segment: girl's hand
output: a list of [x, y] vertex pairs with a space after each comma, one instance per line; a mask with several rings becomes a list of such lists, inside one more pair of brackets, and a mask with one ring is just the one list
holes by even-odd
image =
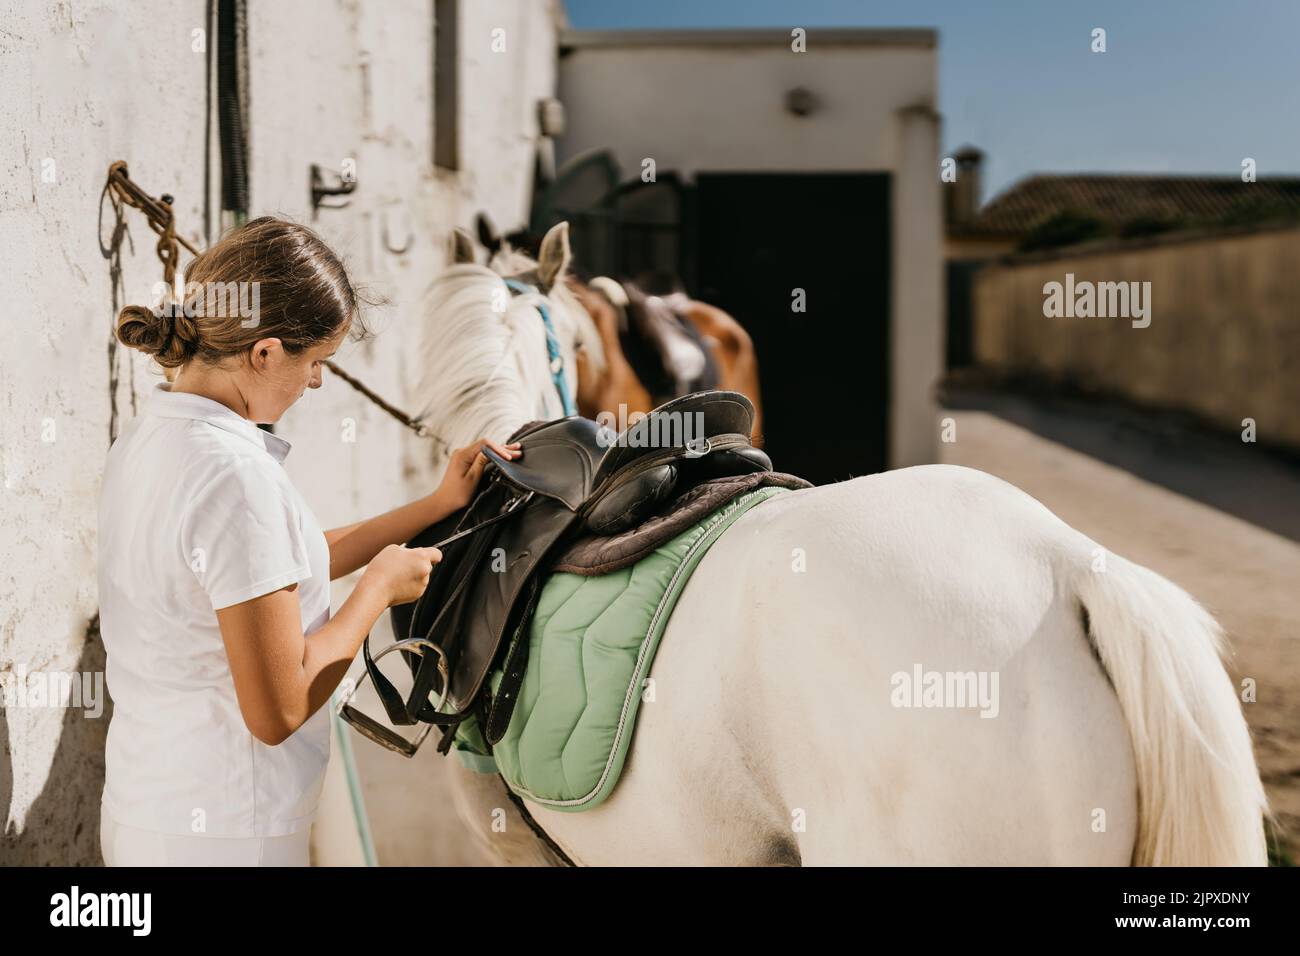
[[427, 587], [433, 565], [441, 560], [442, 554], [437, 548], [409, 548], [396, 544], [386, 547], [372, 560], [363, 575], [363, 581], [367, 580], [373, 584], [384, 597], [389, 607], [411, 602], [420, 598]]
[[482, 439], [452, 453], [442, 481], [435, 494], [449, 513], [468, 505], [473, 497], [487, 459], [480, 452], [485, 445], [507, 460], [515, 460], [523, 454], [519, 442], [503, 445], [488, 439]]

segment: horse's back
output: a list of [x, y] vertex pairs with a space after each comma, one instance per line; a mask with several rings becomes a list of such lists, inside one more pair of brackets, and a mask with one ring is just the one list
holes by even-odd
[[624, 778], [604, 807], [572, 818], [547, 821], [611, 860], [626, 858], [628, 830], [647, 835], [630, 858], [643, 862], [984, 864], [1127, 863], [1133, 840], [1134, 777], [1126, 730], [1114, 694], [1090, 650], [1075, 608], [1063, 596], [1058, 573], [1086, 557], [1088, 542], [1019, 490], [984, 473], [950, 466], [924, 466], [781, 495], [743, 515], [711, 549], [681, 596], [653, 666], [654, 699], [643, 705]]

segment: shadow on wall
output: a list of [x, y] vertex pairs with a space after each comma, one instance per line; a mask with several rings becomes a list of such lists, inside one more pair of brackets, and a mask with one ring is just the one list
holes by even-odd
[[[100, 804], [105, 773], [105, 742], [113, 707], [105, 684], [103, 712], [96, 719], [88, 719], [81, 708], [65, 708], [53, 755], [39, 795], [15, 811], [15, 780], [18, 775], [11, 740], [15, 733], [26, 740], [43, 742], [52, 730], [47, 720], [37, 721], [20, 706], [13, 718], [0, 700], [0, 821], [4, 821], [0, 839], [0, 865], [47, 866], [97, 865], [102, 863], [99, 838]], [[108, 266], [111, 316], [115, 319], [123, 303], [122, 253], [124, 244], [134, 247], [123, 210], [106, 183], [99, 197], [98, 228], [101, 253]], [[106, 658], [97, 611], [88, 623], [74, 674], [104, 674]], [[119, 423], [117, 342], [111, 332], [108, 337], [109, 375], [109, 444], [115, 438]], [[23, 747], [23, 759], [32, 759], [34, 747]]]
[[[97, 719], [88, 719], [80, 708], [66, 708], [53, 759], [39, 795], [26, 807], [20, 827], [13, 818], [15, 773], [9, 713], [0, 706], [0, 809], [5, 825], [0, 841], [0, 864], [11, 866], [44, 866], [97, 865], [103, 863], [99, 843], [100, 798], [104, 779], [104, 757], [106, 734], [112, 714], [112, 703], [105, 690], [104, 711]], [[96, 615], [88, 626], [83, 647], [75, 673], [104, 673], [105, 653]], [[28, 733], [29, 714], [19, 714], [20, 734]]]

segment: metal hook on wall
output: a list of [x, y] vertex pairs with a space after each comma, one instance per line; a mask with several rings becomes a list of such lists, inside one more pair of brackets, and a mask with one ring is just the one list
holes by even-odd
[[325, 203], [323, 198], [331, 196], [344, 196], [353, 192], [357, 186], [357, 181], [355, 173], [348, 175], [344, 173], [336, 174], [338, 178], [338, 185], [326, 185], [322, 167], [318, 164], [312, 164], [310, 168], [311, 184], [311, 198], [314, 220], [320, 208], [344, 208], [350, 204], [347, 200], [336, 203]]

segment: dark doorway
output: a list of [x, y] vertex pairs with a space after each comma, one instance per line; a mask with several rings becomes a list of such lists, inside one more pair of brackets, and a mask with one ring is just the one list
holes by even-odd
[[984, 261], [972, 261], [961, 260], [947, 262], [947, 312], [946, 363], [949, 370], [967, 367], [974, 364], [972, 319], [973, 281], [975, 273], [984, 265]]
[[[822, 484], [885, 470], [888, 449], [890, 270], [890, 180], [888, 174], [701, 174], [697, 175], [694, 216], [697, 274], [694, 295], [733, 314], [753, 337], [759, 363], [766, 448], [777, 468]], [[792, 311], [795, 289], [803, 289], [807, 311]]]

